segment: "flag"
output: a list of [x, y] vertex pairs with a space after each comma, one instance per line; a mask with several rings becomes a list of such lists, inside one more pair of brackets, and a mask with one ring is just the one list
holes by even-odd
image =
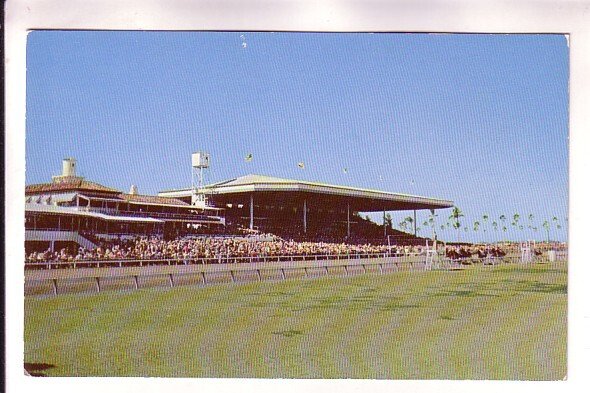
[[245, 160], [247, 162], [251, 162], [253, 158], [253, 157], [252, 153], [250, 153], [246, 155]]
[[304, 169], [305, 167], [305, 166], [304, 162], [300, 162], [297, 164], [299, 168]]

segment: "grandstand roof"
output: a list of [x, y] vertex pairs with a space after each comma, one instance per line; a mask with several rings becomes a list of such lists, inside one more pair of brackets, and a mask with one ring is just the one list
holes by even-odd
[[[388, 192], [377, 190], [335, 185], [250, 174], [225, 181], [212, 184], [205, 186], [202, 192], [209, 195], [216, 200], [230, 201], [227, 197], [253, 193], [264, 194], [267, 198], [276, 199], [269, 194], [288, 193], [294, 197], [303, 193], [320, 196], [332, 203], [350, 203], [355, 210], [364, 211], [437, 209], [453, 207], [454, 203], [448, 200]], [[190, 195], [190, 189], [160, 192], [159, 196], [180, 197]]]
[[181, 200], [174, 198], [168, 198], [156, 196], [141, 195], [135, 194], [119, 194], [119, 197], [124, 200], [132, 203], [143, 204], [163, 205], [168, 206], [191, 207], [191, 205]]

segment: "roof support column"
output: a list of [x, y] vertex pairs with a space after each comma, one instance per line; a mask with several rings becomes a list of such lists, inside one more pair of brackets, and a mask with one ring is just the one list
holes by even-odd
[[347, 202], [347, 238], [350, 238], [350, 202]]
[[432, 222], [432, 234], [433, 242], [436, 238], [436, 224], [434, 221], [435, 217], [434, 212], [435, 214], [435, 210], [434, 209], [430, 209], [431, 217], [433, 221]]
[[384, 208], [383, 213], [383, 221], [384, 233], [384, 237], [387, 237], [387, 233], [386, 218], [386, 212]]
[[306, 199], [304, 199], [303, 208], [303, 226], [304, 232], [306, 235], [307, 231], [307, 206]]
[[254, 193], [250, 194], [250, 222], [249, 226], [250, 230], [253, 230], [254, 228], [254, 201], [253, 194]]
[[413, 222], [414, 224], [414, 235], [416, 238], [417, 234], [417, 223], [416, 212], [415, 208], [413, 212], [414, 214]]

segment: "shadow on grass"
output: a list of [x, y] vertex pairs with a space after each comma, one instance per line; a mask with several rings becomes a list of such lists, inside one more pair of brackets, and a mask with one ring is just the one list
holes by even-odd
[[418, 308], [418, 305], [406, 304], [402, 304], [399, 297], [394, 296], [390, 297], [376, 297], [372, 295], [363, 295], [350, 298], [345, 298], [340, 296], [323, 298], [316, 298], [314, 302], [298, 308], [293, 308], [292, 311], [296, 312], [310, 310], [368, 310], [389, 311], [393, 311], [411, 308]]
[[537, 293], [558, 294], [567, 294], [567, 284], [553, 284], [536, 281], [531, 281], [521, 280], [517, 281], [509, 280], [503, 280], [502, 282], [514, 285], [515, 288], [513, 290], [517, 292], [533, 292]]
[[499, 297], [500, 295], [487, 294], [479, 292], [478, 290], [445, 290], [440, 292], [429, 295], [431, 297], [441, 297], [445, 296], [462, 297]]
[[[512, 274], [513, 273], [521, 274], [520, 273], [536, 274], [543, 273], [567, 274], [567, 270], [557, 268], [549, 269], [541, 267], [528, 267], [526, 268], [512, 268], [508, 271]], [[507, 270], [505, 269], [497, 269], [489, 271], [494, 274], [506, 274]]]
[[299, 330], [283, 330], [285, 331], [280, 331], [272, 332], [272, 334], [277, 335], [278, 335], [289, 338], [292, 337], [303, 334], [303, 331]]
[[54, 365], [45, 363], [24, 363], [24, 367], [27, 372], [32, 376], [37, 377], [45, 377], [46, 375], [44, 372], [45, 370], [50, 369], [55, 367]]

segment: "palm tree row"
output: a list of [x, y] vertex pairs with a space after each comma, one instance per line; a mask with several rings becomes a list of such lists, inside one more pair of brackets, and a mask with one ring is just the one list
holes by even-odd
[[[486, 213], [481, 216], [481, 222], [479, 218], [474, 221], [471, 226], [465, 224], [464, 219], [465, 215], [456, 205], [451, 212], [446, 223], [439, 226], [441, 232], [451, 228], [456, 231], [457, 237], [457, 242], [460, 242], [461, 236], [461, 229], [467, 233], [470, 229], [476, 232], [481, 230], [486, 234], [490, 229], [490, 224], [492, 230], [497, 233], [500, 231], [504, 233], [508, 232], [509, 227], [519, 231], [524, 231], [526, 223], [526, 228], [535, 232], [539, 230], [534, 221], [535, 218], [533, 214], [529, 214], [527, 223], [522, 222], [520, 213], [516, 213], [512, 215], [512, 220], [509, 222], [506, 214], [500, 214], [497, 220], [490, 219], [490, 215]], [[405, 232], [416, 232], [420, 229], [412, 216], [408, 216], [398, 224], [399, 228]], [[545, 229], [547, 236], [547, 241], [550, 242], [550, 228], [555, 227], [558, 231], [563, 227], [557, 216], [553, 216], [551, 220], [544, 220], [541, 227]], [[435, 234], [436, 230], [436, 219], [439, 215], [431, 214], [421, 225], [425, 228], [430, 227]], [[568, 218], [565, 218], [566, 223]]]

